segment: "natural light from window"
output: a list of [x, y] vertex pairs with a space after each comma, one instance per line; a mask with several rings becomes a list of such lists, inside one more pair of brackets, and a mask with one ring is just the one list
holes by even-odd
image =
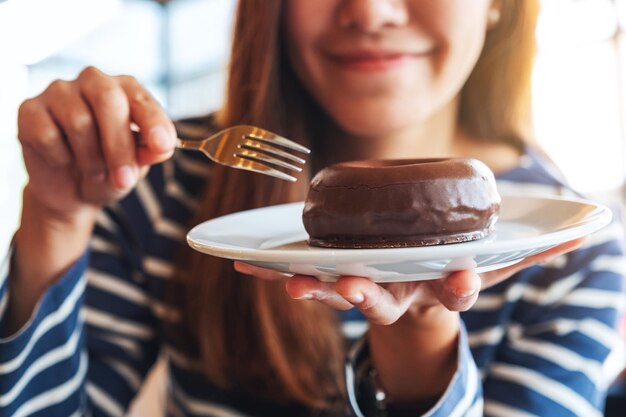
[[[218, 107], [222, 96], [223, 75], [234, 0], [175, 0], [164, 6], [148, 0], [8, 0], [0, 4], [0, 37], [14, 42], [0, 42], [0, 214], [0, 250], [4, 250], [17, 223], [21, 188], [25, 181], [16, 140], [16, 111], [21, 100], [38, 92], [55, 78], [72, 78], [85, 65], [95, 64], [115, 73], [132, 73], [147, 85], [163, 103], [174, 117], [211, 111]], [[620, 197], [625, 174], [624, 128], [626, 44], [622, 30], [626, 23], [626, 0], [542, 0], [543, 9], [537, 33], [539, 48], [533, 82], [533, 113], [538, 141], [561, 168], [574, 187], [587, 194]]]

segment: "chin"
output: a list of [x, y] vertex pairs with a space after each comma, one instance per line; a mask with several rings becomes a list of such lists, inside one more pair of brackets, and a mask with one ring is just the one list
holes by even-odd
[[333, 118], [342, 129], [352, 135], [363, 137], [375, 138], [388, 135], [404, 128], [419, 121], [419, 111], [406, 111], [412, 107], [380, 106], [372, 107], [352, 106], [345, 104], [339, 109], [351, 109], [348, 111], [334, 112]]

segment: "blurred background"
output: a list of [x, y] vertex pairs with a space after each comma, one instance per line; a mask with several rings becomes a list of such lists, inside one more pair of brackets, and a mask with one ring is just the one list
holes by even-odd
[[[16, 115], [19, 104], [23, 99], [38, 94], [54, 79], [73, 79], [86, 65], [94, 65], [111, 74], [132, 74], [152, 91], [173, 118], [205, 114], [219, 107], [222, 99], [232, 20], [236, 0], [46, 0], [0, 0], [0, 250], [4, 251], [16, 225], [19, 208], [20, 192], [25, 180], [16, 135]], [[543, 0], [537, 35], [539, 50], [534, 74], [533, 99], [536, 134], [539, 142], [558, 164], [574, 187], [590, 196], [622, 202], [622, 191], [626, 176], [625, 164], [626, 76], [626, 0]]]
[[[0, 253], [4, 253], [17, 225], [21, 190], [26, 180], [16, 136], [16, 115], [20, 101], [41, 92], [54, 79], [72, 79], [84, 66], [93, 65], [110, 74], [132, 74], [149, 88], [173, 118], [205, 114], [219, 107], [221, 102], [235, 0], [0, 0]], [[533, 82], [533, 109], [537, 140], [561, 168], [573, 186], [590, 197], [624, 206], [626, 138], [626, 0], [543, 0], [537, 35], [539, 47]], [[144, 411], [137, 414], [155, 416], [157, 411]], [[146, 404], [159, 404], [153, 399]]]

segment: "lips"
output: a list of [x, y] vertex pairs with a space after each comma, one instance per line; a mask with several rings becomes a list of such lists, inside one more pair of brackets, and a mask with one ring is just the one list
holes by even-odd
[[330, 60], [336, 64], [346, 69], [358, 71], [369, 72], [386, 71], [402, 65], [409, 60], [414, 59], [425, 54], [408, 53], [406, 52], [384, 51], [356, 51], [358, 52], [338, 53], [333, 53], [329, 54]]

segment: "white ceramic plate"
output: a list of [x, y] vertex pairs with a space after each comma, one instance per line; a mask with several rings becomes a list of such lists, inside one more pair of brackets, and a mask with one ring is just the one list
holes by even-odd
[[301, 221], [303, 203], [293, 203], [240, 212], [211, 220], [194, 227], [187, 235], [188, 244], [198, 251], [223, 258], [244, 261], [251, 264], [284, 272], [312, 275], [324, 281], [332, 281], [341, 275], [364, 276], [378, 282], [410, 281], [437, 278], [450, 271], [474, 267], [480, 272], [502, 268], [561, 243], [593, 233], [610, 223], [612, 215], [608, 208], [589, 201], [562, 198], [513, 195], [503, 195], [500, 216], [494, 233], [485, 239], [471, 242], [412, 248], [374, 249], [334, 249], [311, 247], [306, 244], [307, 235]]

